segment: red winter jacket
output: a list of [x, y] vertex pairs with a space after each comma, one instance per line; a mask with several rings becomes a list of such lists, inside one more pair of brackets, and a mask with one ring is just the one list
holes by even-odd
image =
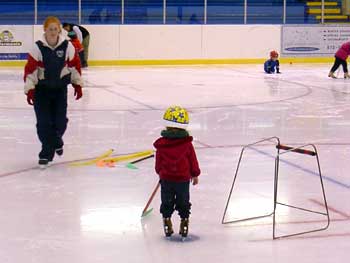
[[79, 53], [83, 51], [84, 51], [84, 47], [83, 46], [77, 38], [74, 38], [70, 40], [75, 49], [77, 53]]
[[342, 45], [338, 50], [335, 55], [335, 57], [337, 57], [343, 60], [347, 60], [347, 59], [350, 54], [350, 42], [347, 42], [343, 44]]
[[172, 139], [162, 137], [155, 141], [154, 146], [156, 149], [156, 158], [155, 169], [161, 180], [164, 180], [176, 182], [186, 182], [190, 181], [192, 177], [196, 177], [200, 175], [200, 170], [192, 142], [193, 138], [192, 136], [188, 136], [184, 138]]

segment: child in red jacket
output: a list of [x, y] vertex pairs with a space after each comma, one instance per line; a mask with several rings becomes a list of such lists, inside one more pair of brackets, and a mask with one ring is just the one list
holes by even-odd
[[186, 129], [189, 121], [188, 114], [186, 110], [178, 106], [168, 108], [163, 117], [166, 123], [166, 129], [161, 132], [161, 137], [155, 141], [154, 146], [156, 149], [156, 158], [155, 169], [160, 178], [161, 188], [161, 204], [160, 211], [163, 216], [164, 231], [166, 236], [170, 237], [173, 233], [171, 218], [173, 212], [176, 208], [181, 218], [180, 233], [181, 237], [187, 237], [188, 233], [189, 218], [191, 205], [190, 201], [189, 186], [191, 180], [194, 186], [198, 184], [198, 177], [200, 174], [200, 170], [193, 145], [192, 144], [193, 137], [189, 135]]
[[350, 54], [350, 42], [347, 42], [343, 44], [342, 45], [338, 50], [335, 55], [335, 60], [334, 64], [329, 73], [328, 77], [335, 78], [334, 72], [337, 70], [340, 65], [342, 65], [344, 73], [344, 78], [350, 78], [350, 75], [348, 74], [347, 61], [346, 61], [348, 57]]

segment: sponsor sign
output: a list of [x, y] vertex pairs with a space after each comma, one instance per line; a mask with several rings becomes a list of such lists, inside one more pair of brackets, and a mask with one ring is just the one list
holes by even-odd
[[312, 57], [327, 56], [333, 56], [340, 46], [344, 43], [350, 40], [350, 26], [282, 26], [282, 37], [281, 41], [282, 45], [281, 50], [282, 55], [287, 56], [308, 56]]
[[33, 44], [33, 26], [12, 26], [0, 25], [0, 60], [21, 60], [26, 59], [27, 55]]

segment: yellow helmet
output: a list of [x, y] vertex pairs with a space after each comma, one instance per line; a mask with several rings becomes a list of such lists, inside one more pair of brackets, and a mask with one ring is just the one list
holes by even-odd
[[165, 125], [166, 127], [170, 127], [177, 128], [186, 129], [189, 123], [189, 116], [187, 111], [183, 108], [179, 106], [170, 106], [166, 111], [163, 116], [164, 122], [165, 120]]

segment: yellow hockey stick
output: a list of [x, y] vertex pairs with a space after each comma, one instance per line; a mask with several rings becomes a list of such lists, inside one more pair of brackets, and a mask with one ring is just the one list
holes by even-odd
[[83, 166], [92, 165], [101, 160], [108, 157], [112, 154], [114, 150], [112, 149], [109, 150], [96, 158], [88, 161], [80, 162], [71, 163], [70, 166]]
[[149, 151], [144, 151], [131, 154], [118, 156], [116, 157], [104, 158], [103, 161], [106, 162], [117, 162], [130, 160], [135, 159], [141, 157], [150, 156], [154, 154], [154, 151], [152, 150], [147, 150]]

